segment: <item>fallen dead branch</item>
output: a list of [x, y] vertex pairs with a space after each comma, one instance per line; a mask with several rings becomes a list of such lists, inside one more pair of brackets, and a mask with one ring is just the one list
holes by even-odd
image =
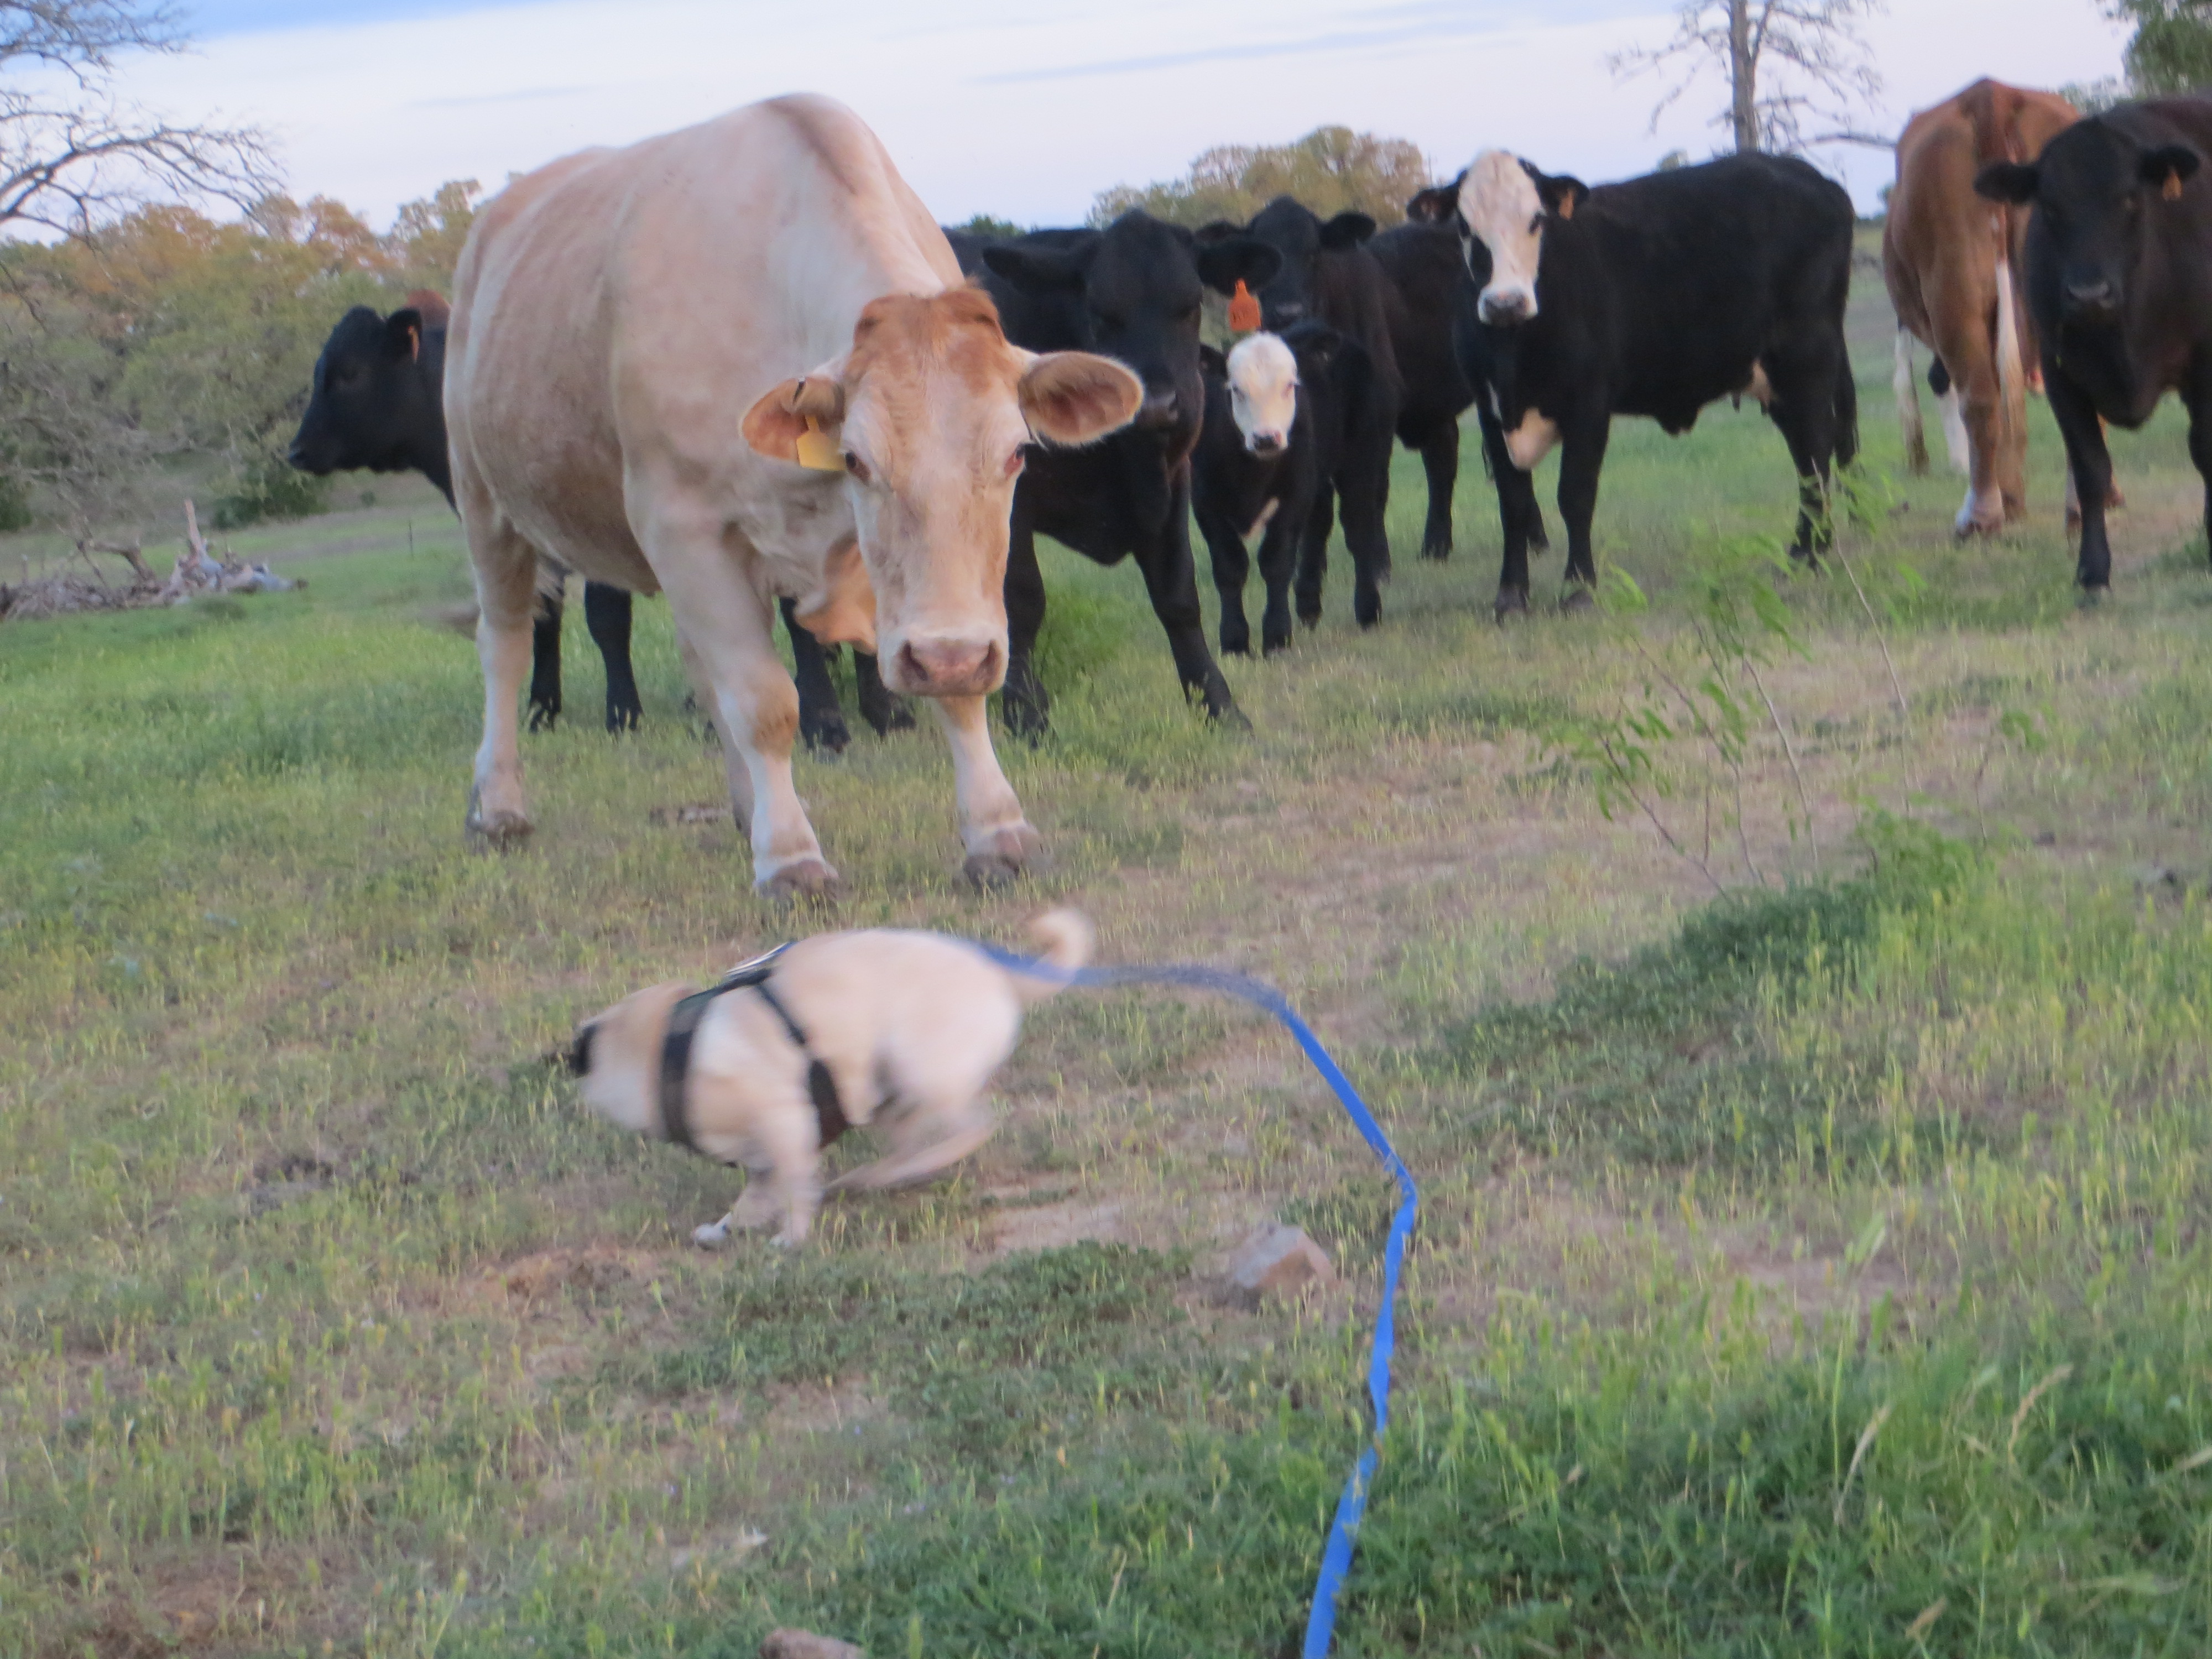
[[[199, 530], [192, 501], [185, 502], [185, 547], [166, 580], [158, 576], [145, 562], [140, 546], [81, 539], [75, 545], [88, 574], [70, 570], [14, 585], [0, 584], [0, 621], [30, 621], [62, 615], [180, 605], [208, 594], [283, 592], [307, 586], [305, 580], [276, 576], [265, 564], [214, 557]], [[119, 585], [107, 581], [92, 559], [94, 553], [121, 557], [130, 568], [130, 580]]]

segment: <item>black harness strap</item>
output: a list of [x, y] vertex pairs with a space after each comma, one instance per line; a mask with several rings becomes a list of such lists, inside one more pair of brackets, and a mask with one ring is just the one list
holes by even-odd
[[791, 1042], [809, 1060], [808, 1088], [817, 1118], [818, 1146], [825, 1148], [850, 1128], [834, 1079], [825, 1063], [813, 1054], [805, 1032], [766, 982], [787, 945], [736, 969], [710, 988], [683, 998], [672, 1010], [662, 1048], [659, 1081], [659, 1105], [665, 1139], [690, 1152], [700, 1152], [690, 1127], [685, 1091], [695, 1033], [710, 1005], [721, 995], [740, 989], [755, 989], [780, 1021]]

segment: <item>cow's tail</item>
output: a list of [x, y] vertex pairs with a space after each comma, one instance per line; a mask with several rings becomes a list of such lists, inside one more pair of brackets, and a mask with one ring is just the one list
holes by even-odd
[[1047, 974], [1010, 973], [1009, 980], [1023, 1002], [1033, 1004], [1051, 997], [1090, 960], [1095, 939], [1093, 926], [1082, 913], [1071, 908], [1059, 908], [1036, 917], [1029, 926], [1030, 934], [1042, 948], [1036, 961], [1060, 977]]
[[1923, 475], [1929, 471], [1929, 459], [1913, 360], [1913, 335], [1900, 323], [1896, 332], [1893, 383], [1909, 471], [1914, 475]]
[[2000, 251], [1996, 270], [1997, 307], [1996, 353], [1999, 384], [2002, 427], [2009, 440], [2018, 437], [2014, 423], [2025, 421], [2026, 380], [2019, 322], [2019, 307], [2011, 262], [2005, 252]]

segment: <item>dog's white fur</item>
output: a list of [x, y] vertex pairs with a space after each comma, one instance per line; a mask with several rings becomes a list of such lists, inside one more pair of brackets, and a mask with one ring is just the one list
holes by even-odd
[[[737, 989], [713, 1000], [694, 1033], [686, 1097], [690, 1134], [702, 1153], [747, 1169], [751, 1176], [737, 1204], [721, 1219], [695, 1230], [695, 1243], [720, 1244], [732, 1227], [757, 1228], [781, 1220], [777, 1245], [803, 1243], [823, 1191], [880, 1190], [926, 1182], [981, 1147], [994, 1127], [981, 1093], [1018, 1041], [1024, 1008], [1059, 989], [1054, 978], [1010, 972], [965, 942], [929, 933], [874, 930], [822, 934], [795, 944], [776, 959], [769, 986], [809, 1040], [803, 1054], [757, 992]], [[657, 1138], [664, 1134], [659, 1096], [661, 1048], [672, 1007], [696, 987], [671, 982], [640, 991], [587, 1022], [588, 1061], [580, 1087], [586, 1104], [612, 1122]], [[890, 1142], [886, 1156], [821, 1185], [817, 1121], [806, 1082], [813, 1059], [830, 1068], [848, 1121], [875, 1129]], [[1069, 974], [1088, 961], [1094, 932], [1080, 913], [1062, 908], [1031, 924], [1048, 969]]]

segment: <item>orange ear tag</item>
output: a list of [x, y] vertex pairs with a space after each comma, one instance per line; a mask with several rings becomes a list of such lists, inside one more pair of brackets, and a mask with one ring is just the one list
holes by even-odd
[[2183, 182], [2179, 173], [2169, 172], [2165, 179], [2161, 192], [2165, 200], [2172, 201], [2180, 199], [2183, 192]]
[[811, 470], [841, 472], [846, 470], [841, 452], [834, 438], [822, 431], [817, 417], [806, 416], [807, 429], [794, 439], [795, 458], [799, 465]]
[[1257, 299], [1250, 294], [1243, 279], [1238, 279], [1228, 308], [1229, 326], [1234, 332], [1247, 333], [1260, 330], [1262, 320], [1261, 307]]

